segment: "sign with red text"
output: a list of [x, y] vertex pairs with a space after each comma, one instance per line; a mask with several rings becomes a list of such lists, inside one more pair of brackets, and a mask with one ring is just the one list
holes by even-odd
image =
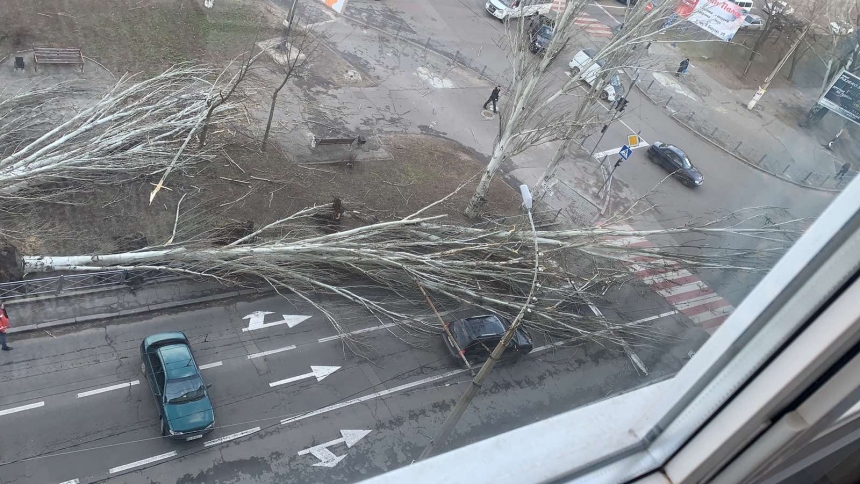
[[683, 18], [714, 35], [722, 40], [727, 41], [731, 40], [741, 26], [743, 25], [745, 14], [741, 7], [728, 0], [682, 0], [676, 10], [677, 15]]

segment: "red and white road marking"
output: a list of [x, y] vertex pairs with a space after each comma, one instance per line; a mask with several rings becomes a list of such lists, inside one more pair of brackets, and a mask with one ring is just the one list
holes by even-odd
[[[574, 19], [574, 24], [578, 26], [593, 36], [604, 37], [612, 37], [613, 34], [611, 28], [594, 18], [584, 13], [582, 13]], [[554, 0], [550, 10], [558, 12], [563, 11], [566, 5], [566, 0]]]
[[[634, 256], [625, 264], [628, 270], [653, 289], [678, 311], [684, 314], [711, 334], [728, 318], [734, 307], [708, 287], [699, 277], [686, 270], [680, 268], [676, 262], [654, 257]], [[614, 246], [636, 247], [640, 248], [655, 247], [647, 238], [636, 236], [621, 236], [608, 239], [607, 243]], [[605, 226], [605, 228], [623, 231], [635, 231], [636, 229], [628, 225]]]

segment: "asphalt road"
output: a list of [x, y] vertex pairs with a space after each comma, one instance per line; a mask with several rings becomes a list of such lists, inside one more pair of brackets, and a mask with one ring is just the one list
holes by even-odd
[[[380, 321], [353, 308], [337, 307], [333, 313], [365, 352], [363, 358], [348, 351], [326, 318], [304, 301], [274, 297], [156, 317], [19, 337], [13, 352], [0, 355], [0, 479], [1, 483], [121, 482], [125, 483], [320, 482], [353, 482], [407, 464], [417, 457], [471, 377], [446, 351], [438, 335], [417, 336], [397, 327], [380, 328]], [[680, 345], [674, 343], [636, 348], [649, 373], [641, 374], [621, 350], [611, 351], [595, 343], [536, 341], [536, 351], [519, 362], [498, 367], [462, 422], [448, 448], [481, 439], [673, 374], [683, 363], [687, 353], [701, 343], [705, 333], [693, 327], [691, 336], [678, 333], [680, 316], [672, 315], [653, 321], [687, 341]], [[140, 369], [139, 344], [148, 334], [179, 329], [188, 335], [215, 407], [217, 429], [199, 441], [175, 442], [161, 437], [156, 408]], [[285, 320], [284, 315], [305, 316], [292, 328], [286, 323], [246, 332], [255, 311], [266, 311], [265, 324]], [[325, 448], [341, 459], [331, 467], [317, 466], [322, 460], [302, 450], [334, 441]], [[324, 366], [333, 372], [317, 382], [312, 367]], [[351, 438], [361, 437], [348, 448], [341, 430]], [[294, 381], [271, 387], [270, 383], [287, 379]]]

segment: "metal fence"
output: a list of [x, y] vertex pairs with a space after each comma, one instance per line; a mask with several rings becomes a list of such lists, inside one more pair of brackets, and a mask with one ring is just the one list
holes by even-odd
[[146, 281], [151, 281], [177, 277], [173, 274], [157, 271], [130, 271], [118, 270], [116, 271], [109, 271], [64, 275], [4, 283], [0, 283], [0, 299], [20, 298], [41, 295], [59, 295], [66, 292], [112, 286], [133, 285], [139, 285]]
[[672, 117], [735, 156], [776, 176], [804, 186], [828, 189], [841, 189], [856, 176], [858, 172], [850, 172], [841, 178], [837, 178], [835, 173], [820, 173], [800, 167], [793, 163], [794, 158], [786, 149], [780, 152], [771, 147], [755, 146], [740, 139], [706, 119], [684, 103], [675, 92], [652, 80], [639, 86], [642, 92], [656, 104], [670, 111]]

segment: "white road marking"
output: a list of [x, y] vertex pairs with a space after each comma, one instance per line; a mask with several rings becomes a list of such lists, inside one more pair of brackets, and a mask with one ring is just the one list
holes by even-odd
[[290, 315], [282, 314], [283, 318], [282, 320], [266, 323], [264, 321], [266, 315], [273, 314], [272, 312], [264, 311], [256, 311], [243, 317], [242, 320], [249, 319], [249, 327], [241, 329], [244, 332], [258, 330], [280, 325], [287, 324], [289, 328], [292, 328], [311, 317], [312, 316], [300, 315]]
[[692, 283], [667, 288], [655, 291], [662, 296], [667, 297], [684, 293], [704, 290], [709, 288], [701, 281], [697, 281]]
[[77, 394], [77, 398], [80, 398], [102, 393], [114, 390], [125, 388], [129, 388], [140, 383], [138, 379], [133, 381], [102, 388], [79, 393]]
[[201, 370], [222, 366], [223, 362], [221, 361], [211, 363], [202, 365], [201, 364], [198, 368]]
[[607, 240], [605, 242], [606, 244], [614, 246], [625, 246], [636, 243], [648, 242], [648, 240], [642, 237], [636, 236], [630, 236], [617, 239]]
[[[599, 8], [617, 24], [621, 24], [622, 23], [618, 20], [608, 11], [600, 4], [596, 2], [594, 2], [594, 6], [595, 5]], [[615, 7], [613, 8], [618, 8], [616, 7]]]
[[326, 447], [342, 443], [345, 443], [349, 449], [372, 431], [370, 430], [340, 430], [342, 437], [340, 438], [299, 451], [298, 455], [305, 455], [309, 453], [315, 456], [320, 462], [312, 465], [323, 467], [333, 467], [347, 456], [337, 456]]
[[309, 378], [316, 378], [318, 382], [321, 381], [328, 376], [342, 367], [336, 366], [311, 366], [311, 372], [293, 377], [269, 383], [269, 387], [273, 387], [298, 381]]
[[255, 428], [249, 429], [239, 432], [222, 437], [211, 440], [204, 443], [204, 447], [209, 447], [214, 445], [218, 445], [223, 443], [255, 433], [261, 430], [260, 426]]
[[647, 277], [641, 278], [642, 282], [649, 284], [654, 284], [660, 282], [665, 282], [680, 278], [692, 276], [692, 273], [686, 270], [680, 270], [678, 271], [674, 271]]
[[145, 459], [109, 469], [109, 474], [112, 474], [125, 471], [126, 470], [156, 462], [177, 456], [177, 451], [173, 451], [167, 453]]
[[341, 339], [354, 335], [378, 330], [381, 329], [398, 326], [398, 323], [388, 323], [376, 326], [362, 329], [343, 334], [327, 337], [321, 338], [317, 340], [321, 343]]
[[79, 484], [79, 479], [74, 479], [66, 481], [65, 481], [59, 484]]
[[44, 406], [46, 402], [42, 401], [43, 402], [39, 402], [22, 406], [12, 408], [3, 410], [0, 410], [0, 416], [14, 413]]
[[[611, 149], [596, 153], [592, 156], [598, 159], [602, 158], [604, 156], [618, 155], [622, 147]], [[640, 138], [640, 143], [636, 145], [629, 147], [634, 150], [639, 148], [646, 147], [650, 146], [650, 144]]]
[[248, 355], [246, 359], [252, 359], [262, 357], [269, 355], [283, 352], [295, 349], [296, 347], [295, 345], [291, 345], [286, 347], [261, 352]]
[[723, 307], [717, 308], [710, 311], [690, 316], [690, 319], [696, 323], [700, 324], [707, 321], [729, 314], [734, 311], [734, 307], [730, 306], [725, 306]]
[[706, 304], [710, 303], [717, 302], [723, 299], [722, 297], [717, 294], [711, 294], [702, 296], [679, 302], [672, 305], [679, 310], [689, 309]]

